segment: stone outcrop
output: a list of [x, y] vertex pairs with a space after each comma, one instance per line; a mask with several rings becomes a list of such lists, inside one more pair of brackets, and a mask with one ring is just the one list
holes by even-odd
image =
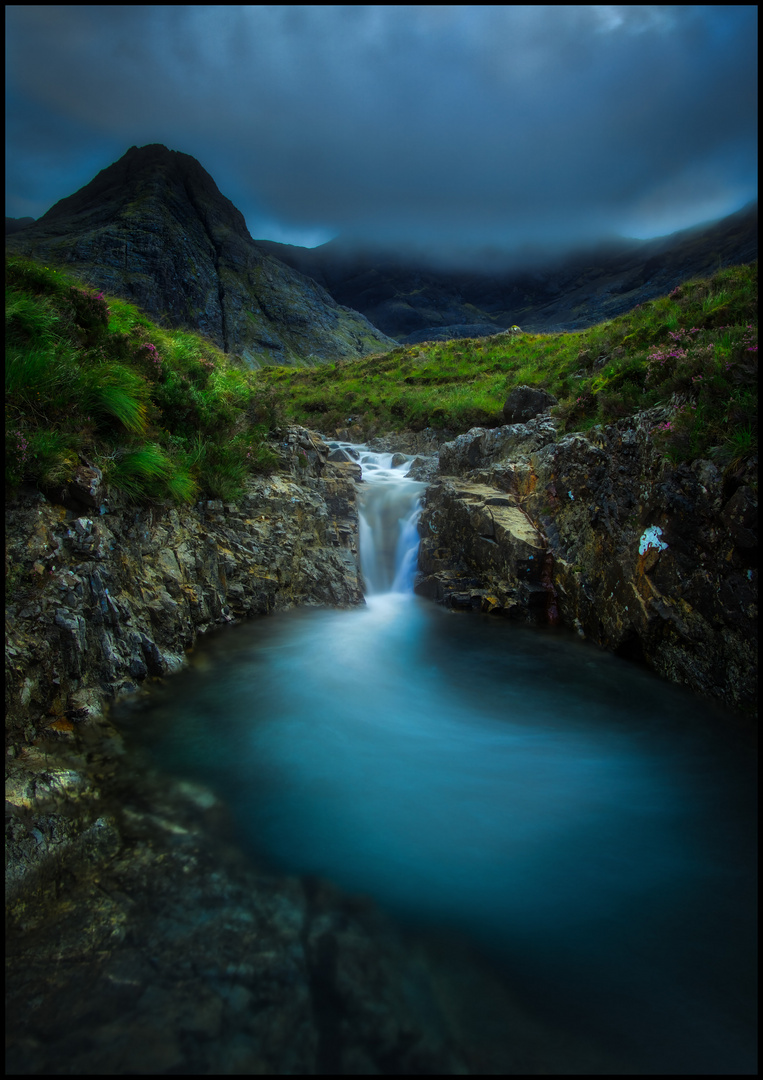
[[[512, 498], [488, 485], [467, 480], [441, 479], [428, 489], [427, 506], [422, 519], [423, 532], [419, 565], [423, 578], [417, 586], [417, 593], [453, 607], [470, 608], [478, 603], [482, 611], [500, 610], [508, 615], [544, 617], [554, 600], [553, 591], [542, 581], [546, 564], [546, 546], [542, 536]], [[453, 548], [453, 537], [458, 537], [458, 544]]]
[[256, 367], [264, 363], [297, 364], [361, 356], [386, 350], [396, 345], [358, 312], [336, 302], [323, 287], [265, 252], [252, 240], [240, 211], [220, 193], [213, 179], [194, 158], [157, 144], [132, 149], [76, 193], [60, 201], [38, 220], [6, 238], [6, 249], [70, 269], [98, 288], [131, 301], [163, 326], [191, 328], [210, 338], [218, 347]]
[[90, 698], [106, 700], [135, 687], [146, 677], [165, 675], [179, 666], [198, 634], [236, 620], [300, 604], [348, 605], [362, 603], [358, 558], [356, 492], [357, 464], [328, 462], [328, 446], [305, 429], [291, 428], [284, 433], [281, 445], [282, 467], [275, 475], [250, 479], [244, 498], [235, 505], [212, 499], [184, 509], [137, 509], [126, 506], [99, 514], [89, 469], [65, 495], [69, 506], [80, 500], [79, 510], [51, 503], [37, 491], [22, 491], [6, 509], [6, 689], [12, 739], [22, 733], [27, 743], [53, 725], [67, 731], [86, 708], [78, 703]]
[[[668, 412], [657, 408], [606, 427], [559, 437], [554, 419], [542, 415], [526, 424], [473, 430], [440, 448], [440, 478], [429, 488], [420, 526], [422, 545], [418, 591], [450, 605], [494, 611], [535, 622], [560, 622], [618, 655], [645, 662], [659, 674], [732, 708], [754, 712], [757, 699], [757, 506], [756, 461], [724, 475], [709, 459], [676, 465], [664, 459], [652, 436]], [[509, 511], [523, 519], [524, 525], [507, 528]]]

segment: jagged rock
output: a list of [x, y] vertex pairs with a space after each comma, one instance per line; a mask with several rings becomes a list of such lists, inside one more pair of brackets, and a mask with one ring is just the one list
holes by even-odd
[[723, 508], [722, 513], [722, 518], [736, 546], [741, 549], [753, 549], [757, 548], [758, 524], [758, 502], [756, 493], [751, 487], [744, 485], [734, 493]]
[[412, 480], [421, 481], [429, 483], [436, 477], [439, 465], [439, 460], [438, 455], [417, 455], [411, 463], [407, 474]]
[[40, 734], [48, 727], [47, 711], [56, 697], [78, 694], [62, 712], [72, 721], [89, 712], [88, 691], [110, 697], [152, 675], [162, 676], [176, 669], [198, 633], [220, 624], [298, 604], [350, 605], [363, 602], [359, 578], [355, 481], [361, 472], [356, 462], [329, 463], [326, 443], [303, 429], [286, 430], [281, 444], [282, 468], [274, 476], [253, 478], [239, 506], [210, 500], [185, 509], [117, 510], [94, 517], [80, 516], [24, 490], [6, 508], [7, 564], [10, 568], [6, 594], [8, 726], [12, 742], [31, 726]]
[[499, 461], [508, 459], [517, 460], [547, 444], [555, 438], [560, 425], [553, 417], [542, 415], [522, 424], [517, 423], [494, 428], [474, 428], [452, 441], [442, 445], [439, 452], [440, 470], [444, 475], [462, 475], [476, 468], [482, 468]]
[[103, 473], [98, 467], [83, 461], [75, 471], [73, 479], [69, 482], [68, 491], [70, 499], [85, 506], [100, 509], [104, 504], [104, 496], [102, 488], [103, 482]]
[[757, 463], [752, 461], [731, 488], [710, 460], [676, 465], [664, 460], [652, 441], [652, 429], [664, 419], [664, 410], [656, 408], [609, 426], [556, 439], [541, 425], [517, 442], [514, 426], [490, 432], [477, 428], [440, 449], [441, 481], [429, 489], [421, 524], [424, 578], [418, 588], [441, 601], [468, 579], [470, 605], [527, 617], [533, 612], [532, 596], [517, 593], [518, 577], [510, 558], [503, 565], [484, 530], [484, 512], [476, 512], [470, 485], [482, 484], [480, 499], [489, 506], [488, 489], [523, 511], [540, 535], [545, 552], [545, 571], [539, 583], [555, 596], [546, 609], [567, 625], [622, 656], [647, 662], [656, 672], [731, 707], [754, 711], [757, 697], [757, 504], [752, 482]]
[[132, 149], [76, 193], [58, 202], [40, 219], [7, 237], [6, 248], [85, 274], [89, 284], [134, 302], [160, 324], [198, 330], [222, 349], [255, 366], [265, 363], [289, 364], [359, 356], [392, 348], [396, 343], [372, 326], [364, 316], [336, 302], [321, 286], [268, 254], [252, 240], [240, 211], [220, 193], [212, 178], [193, 157], [156, 144]]
[[512, 389], [503, 407], [503, 413], [506, 424], [522, 424], [532, 419], [553, 405], [558, 404], [558, 400], [552, 395], [543, 389], [522, 385]]
[[351, 455], [345, 450], [341, 448], [334, 448], [328, 456], [328, 460], [332, 462], [348, 462], [352, 461]]
[[555, 595], [548, 576], [549, 566], [544, 539], [513, 498], [487, 485], [466, 480], [446, 478], [430, 487], [419, 527], [421, 542], [416, 592], [452, 607], [502, 611], [506, 614], [532, 621], [555, 619]]

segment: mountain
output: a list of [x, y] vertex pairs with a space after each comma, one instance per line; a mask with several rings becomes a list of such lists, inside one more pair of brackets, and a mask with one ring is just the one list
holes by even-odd
[[638, 304], [667, 293], [682, 282], [696, 276], [705, 276], [724, 266], [757, 260], [757, 201], [721, 221], [650, 240], [611, 241], [529, 269], [498, 270], [487, 252], [485, 270], [445, 271], [392, 258], [386, 253], [352, 251], [339, 238], [313, 250], [258, 240], [261, 248], [323, 285], [337, 301], [357, 309], [386, 334], [406, 343], [496, 333], [516, 323], [529, 332], [550, 332], [582, 329], [632, 309]]
[[130, 149], [121, 159], [99, 173], [88, 185], [54, 205], [43, 217], [6, 237], [6, 249], [71, 269], [97, 287], [135, 303], [161, 324], [198, 330], [225, 351], [242, 357], [249, 365], [311, 363], [384, 351], [394, 344], [358, 313], [335, 301], [323, 287], [271, 256], [252, 240], [241, 213], [219, 191], [213, 179], [193, 157], [156, 144]]
[[34, 218], [30, 217], [18, 218], [11, 218], [6, 216], [5, 221], [5, 232], [7, 237], [21, 230], [34, 223]]

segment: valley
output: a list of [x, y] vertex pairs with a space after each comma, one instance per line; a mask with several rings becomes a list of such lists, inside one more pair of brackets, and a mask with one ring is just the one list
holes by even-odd
[[[752, 753], [757, 705], [757, 268], [746, 218], [665, 248], [603, 254], [545, 276], [448, 276], [259, 245], [197, 161], [159, 147], [142, 147], [6, 241], [6, 755], [9, 1071], [358, 1074], [746, 1072], [754, 1052]], [[737, 986], [733, 1023], [725, 1006], [728, 982]]]

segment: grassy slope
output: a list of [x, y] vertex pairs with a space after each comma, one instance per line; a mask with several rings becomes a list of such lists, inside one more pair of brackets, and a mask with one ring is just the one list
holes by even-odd
[[677, 461], [710, 454], [722, 465], [748, 457], [757, 450], [757, 264], [721, 270], [709, 281], [694, 281], [619, 318], [576, 333], [502, 336], [401, 347], [374, 357], [301, 369], [269, 368], [259, 372], [244, 371], [199, 334], [160, 329], [131, 304], [97, 293], [70, 275], [14, 255], [6, 260], [6, 480], [11, 486], [32, 481], [50, 489], [71, 479], [81, 454], [103, 469], [110, 486], [139, 501], [191, 502], [202, 494], [235, 499], [249, 473], [269, 469], [274, 459], [265, 442], [269, 429], [286, 417], [328, 433], [352, 416], [363, 433], [432, 427], [464, 432], [471, 426], [501, 424], [503, 404], [511, 387], [527, 383], [545, 387], [560, 399], [556, 411], [569, 431], [582, 430], [659, 403], [673, 403], [673, 415], [660, 432], [667, 453]]
[[235, 499], [248, 473], [269, 469], [274, 457], [263, 441], [273, 420], [263, 389], [255, 385], [251, 373], [238, 369], [219, 349], [196, 333], [162, 330], [129, 303], [98, 293], [72, 276], [19, 256], [6, 257], [6, 481], [12, 487], [26, 481], [52, 489], [71, 479], [82, 455], [101, 468], [110, 487], [138, 501], [191, 502], [201, 494]]
[[365, 433], [434, 427], [460, 432], [476, 425], [502, 424], [502, 406], [511, 388], [525, 383], [546, 388], [560, 400], [554, 411], [564, 419], [566, 431], [585, 430], [659, 403], [674, 405], [673, 415], [660, 432], [667, 453], [676, 461], [712, 454], [724, 465], [756, 451], [757, 427], [757, 263], [721, 270], [710, 279], [691, 281], [675, 289], [669, 296], [651, 301], [620, 317], [579, 332], [542, 335], [519, 334], [400, 347], [387, 354], [305, 370], [266, 369], [257, 378], [275, 391], [277, 402], [290, 418], [326, 432], [345, 425], [351, 416]]

